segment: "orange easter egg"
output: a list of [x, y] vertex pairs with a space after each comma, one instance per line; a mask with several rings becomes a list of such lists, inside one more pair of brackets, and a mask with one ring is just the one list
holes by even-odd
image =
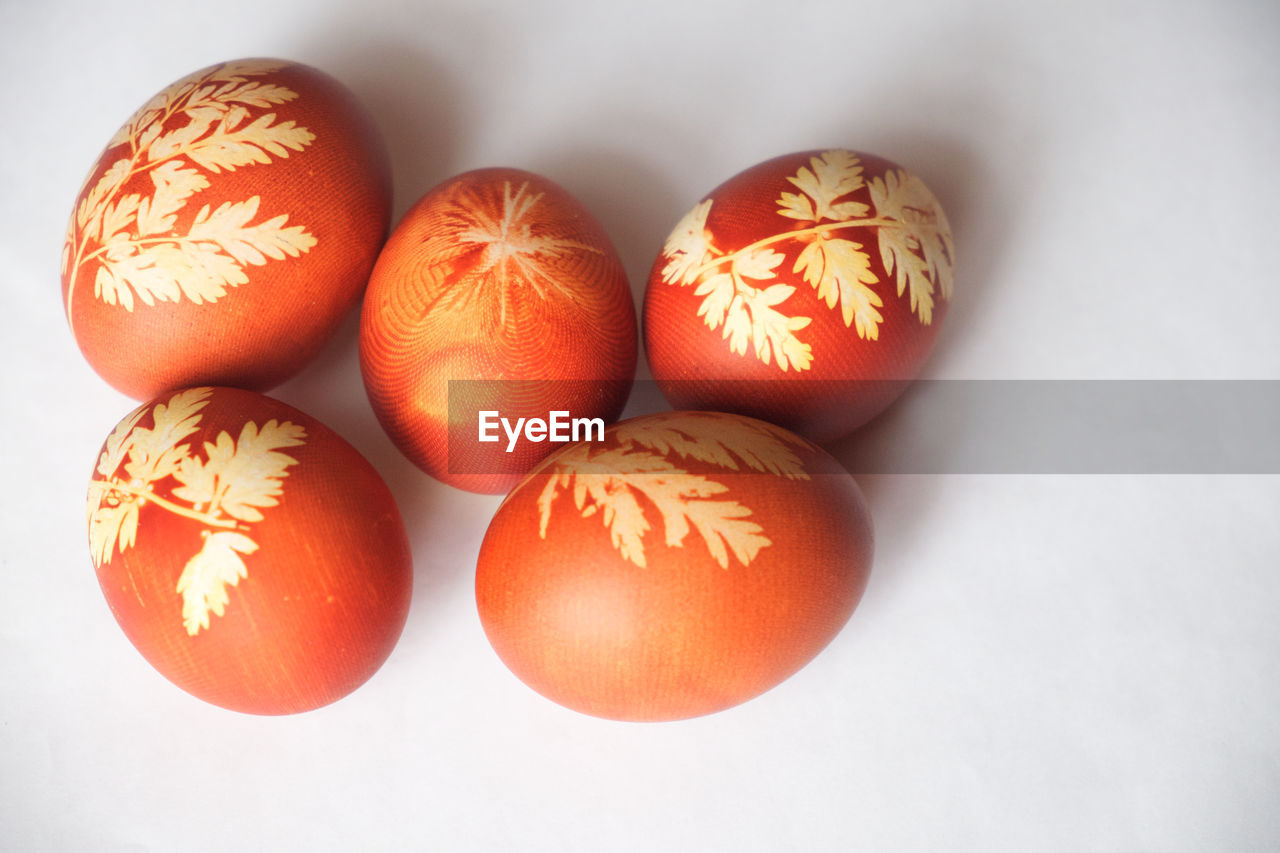
[[751, 699], [787, 679], [827, 646], [850, 617], [865, 587], [873, 556], [872, 525], [865, 501], [853, 478], [827, 453], [803, 438], [771, 424], [729, 413], [668, 412], [622, 421], [606, 431], [603, 441], [574, 444], [552, 455], [509, 494], [486, 531], [477, 566], [476, 595], [481, 624], [498, 656], [527, 685], [556, 702], [587, 714], [621, 720], [671, 720], [712, 713]]
[[345, 696], [366, 681], [389, 656], [405, 624], [412, 586], [412, 563], [407, 537], [392, 495], [373, 467], [347, 442], [310, 416], [268, 397], [240, 389], [203, 387], [166, 394], [136, 409], [118, 424], [102, 447], [89, 485], [87, 513], [90, 546], [101, 588], [121, 628], [146, 659], [173, 684], [210, 703], [251, 714], [286, 714], [314, 709]]
[[[597, 420], [599, 432], [621, 412], [633, 378], [637, 354], [635, 313], [622, 264], [602, 227], [576, 199], [549, 179], [521, 170], [498, 168], [467, 172], [441, 184], [421, 198], [398, 225], [380, 255], [365, 298], [360, 335], [361, 366], [368, 395], [379, 421], [400, 450], [420, 468], [448, 484], [478, 492], [504, 492], [561, 441], [549, 426], [556, 412], [566, 419]], [[504, 433], [509, 426], [542, 423], [542, 433], [520, 432], [513, 442]]]
[[653, 376], [672, 406], [740, 412], [778, 423], [820, 442], [839, 438], [866, 422], [890, 403], [918, 373], [933, 344], [952, 293], [953, 240], [942, 207], [918, 176], [874, 155], [839, 149], [788, 154], [751, 167], [714, 189], [684, 217], [669, 236], [651, 271], [644, 302], [644, 340]]
[[62, 289], [67, 319], [84, 357], [107, 382], [128, 395], [145, 400], [167, 390], [210, 384], [265, 390], [294, 374], [316, 354], [360, 297], [388, 227], [391, 189], [388, 158], [378, 129], [351, 92], [333, 78], [307, 65], [271, 59], [247, 59], [213, 65], [177, 81], [150, 99], [115, 133], [87, 177], [71, 216], [62, 257]]

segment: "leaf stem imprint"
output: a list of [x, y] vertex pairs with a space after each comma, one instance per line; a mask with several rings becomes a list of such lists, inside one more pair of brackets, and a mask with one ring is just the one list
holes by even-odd
[[685, 277], [689, 281], [697, 281], [701, 276], [726, 262], [748, 255], [760, 249], [790, 239], [796, 239], [851, 227], [903, 227], [904, 223], [897, 220], [882, 218], [868, 218], [864, 219], [831, 222], [813, 226], [808, 228], [778, 233], [761, 239], [735, 251], [714, 257], [696, 268]]
[[[108, 251], [106, 244], [86, 256], [87, 243], [94, 234], [105, 244], [109, 235], [103, 232], [102, 218], [123, 189], [136, 175], [155, 170], [164, 164], [186, 157], [217, 173], [219, 163], [206, 163], [200, 156], [209, 157], [209, 148], [224, 156], [229, 136], [251, 136], [260, 123], [274, 119], [275, 113], [266, 114], [244, 129], [235, 127], [249, 114], [239, 107], [227, 114], [224, 105], [208, 103], [214, 87], [205, 85], [223, 69], [224, 65], [211, 70], [201, 78], [176, 85], [143, 107], [122, 129], [125, 138], [114, 137], [107, 150], [112, 150], [127, 140], [130, 156], [117, 162], [99, 180], [99, 184], [88, 197], [103, 190], [93, 208], [80, 215], [79, 209], [73, 213], [67, 244], [76, 246], [69, 260], [66, 311], [69, 329], [75, 334], [73, 309], [75, 288], [84, 264]], [[170, 119], [185, 109], [191, 116], [188, 127], [198, 128], [194, 136], [167, 150], [157, 152], [153, 145]], [[297, 128], [299, 138], [292, 140], [269, 140], [275, 148], [251, 139], [247, 144], [274, 150], [282, 146], [299, 150], [314, 138], [305, 128]], [[244, 161], [232, 160], [219, 164], [228, 171], [251, 162], [267, 162], [265, 153], [247, 154]], [[139, 245], [145, 242], [182, 242], [178, 239], [125, 240], [124, 245]], [[196, 119], [196, 113], [210, 108], [221, 115], [220, 119], [212, 116]], [[265, 73], [268, 69], [246, 70], [240, 72], [246, 75]], [[294, 128], [294, 122], [290, 121], [269, 129]], [[204, 135], [213, 126], [214, 136]], [[80, 230], [79, 241], [74, 238], [75, 230]], [[103, 188], [104, 180], [110, 187]]]
[[162, 236], [128, 238], [104, 245], [84, 256], [83, 262], [87, 262], [115, 248], [123, 246], [142, 246], [156, 244], [191, 245], [217, 242], [213, 238], [176, 235]]
[[106, 481], [93, 480], [90, 484], [91, 488], [95, 488], [105, 493], [116, 492], [139, 498], [146, 502], [154, 504], [170, 512], [211, 526], [228, 529], [248, 529], [247, 526], [239, 525], [235, 519], [198, 511], [173, 502], [159, 495], [150, 489], [136, 486], [116, 480]]
[[[74, 338], [73, 300], [75, 287], [78, 279], [81, 266], [87, 259], [83, 254], [93, 229], [84, 228], [70, 267], [66, 306], [66, 310], [69, 328]], [[123, 178], [117, 181], [110, 191], [101, 198], [99, 202], [86, 218], [90, 223], [95, 220], [132, 176], [142, 170], [135, 165], [143, 151], [135, 148], [129, 162], [129, 169]], [[135, 135], [131, 134], [130, 139], [133, 145]], [[77, 222], [76, 227], [81, 227]]]
[[[146, 166], [139, 167], [137, 163], [139, 159], [148, 149], [138, 145], [138, 127], [133, 127], [128, 136], [131, 155], [129, 161], [129, 168], [123, 177], [119, 179], [109, 192], [102, 197], [86, 219], [91, 222], [107, 207], [130, 178], [144, 170], [156, 166], [178, 154], [158, 160]], [[84, 229], [71, 264], [67, 298], [67, 314], [69, 327], [74, 337], [74, 323], [72, 311], [74, 291], [81, 265], [99, 252], [84, 258], [83, 253], [92, 229]], [[176, 113], [180, 104], [187, 100], [199, 87], [198, 81], [181, 89], [173, 96], [169, 98], [159, 119], [154, 119], [147, 125], [161, 127]]]

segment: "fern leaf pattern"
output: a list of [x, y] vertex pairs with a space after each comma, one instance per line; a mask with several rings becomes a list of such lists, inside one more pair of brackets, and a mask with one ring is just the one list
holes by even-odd
[[[142, 107], [110, 140], [108, 150], [128, 146], [126, 155], [114, 161], [82, 196], [69, 224], [63, 252], [63, 272], [68, 282], [67, 311], [70, 319], [73, 293], [83, 273], [92, 277], [94, 297], [132, 312], [139, 303], [147, 306], [186, 299], [198, 304], [218, 301], [231, 288], [247, 283], [246, 268], [302, 255], [316, 246], [316, 238], [301, 225], [289, 224], [287, 213], [257, 220], [262, 199], [256, 195], [215, 208], [204, 204], [184, 234], [177, 226], [184, 209], [210, 185], [207, 175], [274, 161], [304, 150], [315, 140], [314, 133], [292, 121], [280, 121], [272, 109], [299, 97], [288, 87], [252, 79], [279, 69], [279, 64], [249, 61], [224, 64], [170, 86]], [[151, 184], [151, 194], [124, 193], [125, 186], [138, 187], [135, 177], [146, 174]]]
[[184, 627], [189, 635], [195, 636], [201, 629], [208, 629], [210, 615], [222, 616], [229, 601], [225, 587], [237, 585], [240, 579], [247, 577], [247, 569], [239, 554], [251, 554], [259, 548], [255, 542], [242, 534], [231, 532], [220, 532], [206, 535], [202, 549], [186, 563], [176, 586], [176, 592], [183, 597], [182, 615]]
[[879, 228], [878, 239], [883, 264], [887, 274], [896, 275], [897, 295], [908, 292], [912, 309], [924, 324], [931, 323], [935, 285], [939, 288], [943, 297], [949, 299], [952, 293], [952, 259], [954, 252], [950, 229], [940, 205], [920, 179], [902, 170], [890, 170], [881, 178], [873, 179], [868, 188], [879, 215], [894, 222], [896, 226]]
[[[256, 553], [259, 544], [249, 536], [253, 523], [263, 520], [262, 510], [277, 505], [284, 491], [283, 482], [297, 459], [281, 451], [305, 444], [306, 434], [303, 426], [271, 419], [261, 426], [248, 420], [234, 439], [226, 430], [203, 444], [203, 459], [188, 442], [198, 431], [213, 389], [197, 388], [176, 393], [163, 402], [143, 406], [133, 412], [109, 435], [88, 490], [87, 515], [91, 553], [98, 570], [136, 545], [141, 508], [153, 507], [198, 523], [203, 541], [201, 549], [186, 563], [174, 592], [182, 598], [182, 623], [190, 636], [210, 627], [210, 614], [221, 617], [229, 601], [225, 590], [249, 575], [242, 556]], [[150, 426], [141, 425], [149, 414]]]
[[687, 459], [708, 463], [732, 473], [747, 469], [794, 479], [810, 479], [796, 450], [808, 446], [804, 440], [767, 423], [705, 413], [667, 413], [620, 424], [612, 430], [618, 446], [600, 450], [584, 443], [551, 458], [548, 478], [538, 499], [539, 535], [545, 540], [558, 494], [571, 492], [574, 507], [583, 518], [599, 514], [620, 557], [641, 568], [647, 567], [645, 540], [653, 526], [646, 514], [646, 505], [656, 509], [667, 547], [682, 547], [691, 531], [696, 531], [715, 562], [727, 570], [732, 559], [746, 567], [771, 541], [760, 524], [751, 519], [752, 509], [729, 496], [730, 487], [710, 476], [690, 472], [677, 461]]
[[662, 284], [695, 287], [694, 295], [702, 297], [697, 312], [709, 329], [719, 329], [731, 352], [776, 365], [781, 371], [810, 369], [813, 361], [812, 347], [801, 334], [813, 319], [787, 307], [796, 287], [778, 280], [785, 259], [792, 258], [788, 269], [814, 290], [821, 304], [838, 312], [845, 327], [852, 327], [861, 340], [877, 341], [883, 320], [884, 297], [875, 288], [881, 284], [865, 245], [841, 234], [852, 228], [874, 228], [885, 273], [896, 278], [897, 296], [906, 294], [920, 323], [931, 324], [936, 288], [944, 299], [951, 298], [954, 245], [941, 206], [917, 176], [895, 168], [867, 182], [857, 153], [838, 149], [817, 153], [786, 179], [792, 189], [782, 190], [776, 200], [779, 231], [732, 251], [720, 248], [707, 224], [715, 200], [704, 199], [680, 221], [663, 246]]

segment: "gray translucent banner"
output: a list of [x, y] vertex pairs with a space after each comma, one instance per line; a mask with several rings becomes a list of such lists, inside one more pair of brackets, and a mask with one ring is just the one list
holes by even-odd
[[[825, 445], [853, 474], [1280, 474], [1280, 380], [923, 380], [910, 383], [803, 382], [808, 393], [848, 401], [851, 408], [868, 396], [901, 396], [884, 413], [853, 434]], [[510, 472], [505, 460], [492, 455], [453, 454], [454, 441], [474, 439], [477, 402], [500, 410], [502, 399], [518, 389], [521, 400], [581, 399], [584, 383], [450, 381], [450, 471], [469, 473]], [[654, 382], [638, 381], [631, 390], [627, 416], [668, 409]], [[774, 382], [734, 382], [729, 398], [775, 400], [790, 380]]]
[[829, 447], [851, 472], [885, 474], [1280, 474], [1280, 381], [1260, 380], [936, 380], [913, 383], [889, 410], [855, 434]]

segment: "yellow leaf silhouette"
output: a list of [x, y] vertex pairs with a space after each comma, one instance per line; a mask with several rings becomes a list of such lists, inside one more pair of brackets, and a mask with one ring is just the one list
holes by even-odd
[[840, 304], [843, 321], [846, 326], [856, 323], [856, 331], [860, 338], [876, 340], [883, 316], [875, 309], [883, 305], [881, 297], [866, 285], [878, 283], [878, 279], [870, 269], [870, 257], [862, 251], [862, 244], [821, 234], [805, 246], [795, 261], [793, 271], [802, 274], [805, 281], [816, 289], [819, 297], [830, 307]]
[[[147, 505], [199, 523], [205, 540], [200, 552], [185, 565], [177, 590], [183, 597], [184, 624], [191, 635], [209, 626], [209, 614], [221, 615], [227, 602], [224, 586], [247, 576], [240, 554], [250, 554], [259, 547], [242, 532], [264, 517], [260, 509], [278, 505], [287, 471], [297, 460], [279, 450], [304, 444], [304, 427], [271, 419], [259, 428], [254, 421], [245, 422], [236, 441], [225, 431], [203, 446], [207, 459], [200, 459], [183, 440], [196, 433], [213, 389], [197, 388], [174, 393], [168, 400], [134, 410], [109, 436], [90, 483], [86, 507], [91, 554], [98, 569], [110, 562], [112, 555], [135, 545], [140, 508]], [[151, 427], [138, 426], [143, 416], [151, 413]], [[166, 496], [162, 483], [178, 482]]]
[[296, 459], [278, 451], [282, 448], [304, 444], [305, 429], [288, 421], [281, 423], [272, 419], [260, 429], [251, 421], [243, 425], [239, 438], [235, 440], [225, 431], [220, 432], [215, 443], [204, 442], [207, 462], [195, 457], [185, 457], [174, 474], [182, 485], [173, 490], [174, 496], [203, 507], [211, 514], [221, 511], [238, 520], [250, 522], [261, 520], [260, 508], [275, 506], [283, 490], [281, 479], [286, 476], [288, 467], [297, 463]]
[[544, 539], [557, 489], [573, 485], [575, 506], [585, 518], [600, 513], [614, 546], [625, 559], [642, 568], [647, 566], [643, 541], [644, 534], [651, 529], [639, 499], [642, 495], [658, 509], [664, 526], [664, 542], [671, 547], [682, 546], [692, 523], [718, 564], [727, 569], [729, 548], [744, 566], [769, 542], [756, 523], [745, 520], [752, 512], [736, 501], [709, 499], [728, 490], [726, 486], [702, 476], [689, 473], [660, 456], [644, 451], [613, 449], [591, 455], [570, 453], [556, 461], [557, 474], [549, 481], [539, 499], [541, 533]]
[[132, 433], [135, 426], [147, 410], [146, 405], [138, 408], [128, 416], [116, 427], [108, 438], [99, 459], [96, 472], [104, 477], [112, 477], [129, 453], [132, 447]]
[[247, 77], [258, 76], [284, 68], [288, 63], [251, 58], [251, 59], [236, 60], [220, 64], [203, 75], [193, 75], [191, 79], [197, 79], [219, 82], [242, 83]]
[[800, 459], [788, 445], [807, 446], [803, 440], [765, 423], [686, 413], [652, 417], [619, 425], [615, 434], [620, 446], [595, 452], [589, 444], [577, 445], [550, 460], [551, 473], [538, 499], [540, 536], [545, 539], [558, 492], [571, 488], [575, 507], [584, 518], [599, 513], [621, 558], [646, 568], [644, 536], [651, 529], [641, 497], [660, 513], [666, 546], [682, 547], [691, 529], [696, 530], [712, 558], [723, 568], [728, 568], [730, 553], [745, 567], [771, 541], [758, 523], [748, 520], [753, 512], [738, 501], [721, 498], [730, 489], [725, 484], [675, 465], [669, 455], [700, 460], [737, 472], [742, 462], [751, 468], [795, 479], [808, 479]]
[[837, 202], [839, 198], [860, 189], [864, 185], [861, 165], [855, 155], [846, 150], [831, 150], [810, 158], [809, 166], [800, 168], [795, 176], [787, 177], [788, 181], [800, 189], [803, 194], [783, 192], [778, 200], [780, 216], [816, 223], [824, 219], [842, 221], [867, 215], [868, 209], [865, 204], [851, 201]]
[[[539, 497], [540, 519], [540, 534], [545, 538], [552, 504], [559, 488], [573, 486], [573, 503], [585, 518], [600, 511], [604, 525], [608, 528], [613, 546], [618, 549], [622, 557], [642, 567], [645, 563], [642, 537], [650, 528], [635, 494], [627, 487], [628, 483], [616, 471], [618, 451], [605, 451], [592, 460], [587, 454], [572, 454], [564, 466], [557, 465], [557, 472]], [[626, 461], [637, 470], [653, 471], [671, 468], [661, 458], [644, 456]]]
[[137, 194], [130, 194], [113, 203], [107, 205], [103, 210], [99, 225], [101, 237], [101, 241], [105, 244], [121, 243], [121, 239], [127, 239], [126, 229], [135, 222], [142, 200], [141, 196]]
[[201, 417], [200, 412], [207, 404], [211, 388], [195, 388], [176, 393], [165, 403], [157, 403], [152, 410], [153, 427], [149, 428], [134, 427], [130, 437], [129, 460], [124, 468], [130, 480], [147, 483], [169, 476], [177, 471], [179, 463], [188, 455], [188, 447], [178, 443], [197, 430]]
[[800, 316], [789, 317], [773, 307], [787, 299], [796, 289], [787, 285], [774, 285], [766, 289], [739, 288], [727, 312], [724, 335], [730, 342], [730, 351], [739, 354], [746, 354], [748, 344], [753, 344], [755, 355], [767, 365], [772, 359], [784, 372], [793, 366], [797, 370], [807, 369], [812, 361], [811, 346], [795, 337], [794, 333], [808, 326], [812, 318]]
[[[783, 370], [807, 370], [812, 364], [812, 347], [794, 334], [808, 326], [812, 318], [791, 315], [781, 307], [795, 290], [789, 285], [767, 283], [776, 280], [777, 245], [801, 244], [790, 271], [800, 274], [829, 308], [839, 307], [845, 326], [853, 326], [861, 340], [878, 340], [884, 299], [871, 287], [880, 282], [861, 243], [834, 236], [843, 228], [876, 227], [884, 269], [896, 278], [899, 297], [908, 289], [911, 307], [924, 325], [931, 322], [936, 284], [945, 298], [951, 298], [953, 249], [950, 232], [940, 206], [918, 177], [899, 169], [865, 183], [856, 153], [832, 149], [812, 157], [786, 180], [800, 192], [782, 191], [777, 200], [777, 215], [804, 223], [807, 227], [773, 233], [735, 251], [719, 252], [706, 225], [714, 201], [706, 199], [686, 214], [664, 244], [662, 282], [675, 285], [697, 284], [695, 294], [703, 297], [697, 312], [711, 330], [720, 329], [732, 353], [752, 353], [765, 364], [773, 363]], [[847, 196], [865, 189], [876, 209], [876, 217], [868, 218], [870, 206]]]
[[103, 174], [90, 192], [86, 194], [77, 207], [71, 228], [78, 227], [86, 232], [89, 239], [101, 240], [100, 222], [103, 210], [104, 200], [110, 198], [119, 188], [129, 175], [132, 162], [129, 158], [123, 158], [114, 162]]
[[243, 202], [222, 204], [213, 212], [205, 205], [198, 213], [185, 237], [169, 237], [149, 239], [144, 252], [140, 240], [126, 241], [111, 247], [95, 281], [95, 292], [110, 304], [120, 303], [132, 311], [134, 293], [148, 306], [160, 301], [177, 301], [183, 296], [198, 304], [215, 301], [226, 293], [227, 288], [247, 283], [244, 265], [264, 265], [268, 260], [299, 256], [315, 245], [315, 239], [300, 226], [284, 227], [288, 217], [282, 214], [269, 221], [252, 225], [248, 224], [257, 212], [260, 197], [254, 196]]
[[711, 330], [723, 326], [722, 338], [729, 340], [732, 353], [745, 354], [748, 344], [754, 344], [755, 354], [767, 364], [773, 359], [784, 371], [792, 367], [798, 370], [806, 369], [811, 361], [811, 348], [793, 335], [810, 323], [811, 318], [786, 316], [774, 308], [794, 292], [794, 288], [782, 284], [760, 289], [748, 283], [747, 279], [768, 279], [776, 276], [775, 269], [784, 259], [783, 255], [767, 248], [734, 255], [729, 272], [718, 272], [704, 278], [695, 289], [695, 295], [705, 296], [697, 311]]
[[112, 555], [117, 549], [122, 553], [134, 544], [136, 537], [139, 507], [136, 501], [131, 500], [95, 504], [89, 519], [89, 534], [91, 555], [96, 567], [110, 562]]
[[809, 448], [809, 443], [795, 434], [769, 423], [752, 419], [727, 418], [714, 414], [691, 412], [658, 414], [621, 423], [616, 428], [617, 439], [624, 445], [633, 444], [656, 451], [665, 456], [673, 454], [706, 462], [731, 470], [739, 470], [739, 460], [751, 469], [775, 474], [789, 478], [807, 480], [809, 476], [794, 448]]
[[296, 98], [297, 94], [286, 87], [254, 81], [248, 81], [241, 77], [235, 77], [218, 88], [210, 87], [202, 99], [207, 98], [210, 102], [227, 103], [237, 103], [264, 108], [288, 102]]
[[185, 168], [177, 161], [170, 161], [162, 164], [150, 173], [156, 191], [152, 197], [141, 201], [137, 215], [138, 236], [149, 236], [163, 233], [173, 229], [177, 213], [185, 204], [188, 197], [208, 187], [208, 180], [195, 169]]
[[761, 248], [756, 250], [737, 254], [733, 261], [733, 270], [740, 277], [758, 280], [769, 280], [776, 277], [775, 269], [785, 260], [784, 255], [767, 248]]
[[[210, 184], [200, 168], [212, 174], [287, 157], [313, 143], [315, 134], [291, 120], [279, 122], [274, 111], [254, 116], [253, 111], [292, 101], [298, 95], [287, 87], [248, 79], [280, 68], [280, 64], [249, 61], [228, 63], [176, 83], [147, 103], [110, 141], [109, 148], [127, 144], [131, 155], [116, 160], [82, 199], [68, 227], [63, 266], [68, 277], [67, 310], [69, 320], [77, 280], [85, 263], [95, 262], [94, 296], [132, 312], [138, 300], [147, 305], [187, 298], [198, 304], [215, 301], [248, 279], [243, 267], [298, 256], [313, 248], [317, 240], [301, 226], [287, 226], [285, 213], [251, 225], [260, 203], [258, 195], [239, 202], [226, 202], [213, 212], [205, 205], [186, 234], [175, 232], [180, 211]], [[132, 176], [148, 171], [154, 190], [150, 196], [131, 194], [116, 198]], [[186, 121], [173, 127], [174, 118]]]
[[[172, 474], [189, 449], [176, 443], [196, 430], [201, 416], [197, 413], [206, 405], [209, 388], [198, 388], [176, 393], [167, 403], [159, 403], [152, 407], [153, 425], [150, 429], [136, 426], [149, 407], [141, 406], [124, 419], [109, 436], [95, 470], [96, 474], [90, 485], [87, 502], [87, 517], [92, 557], [98, 567], [108, 562], [115, 551], [123, 552], [134, 544], [137, 530], [138, 512], [151, 484]], [[118, 479], [117, 474], [123, 464], [125, 480]]]
[[729, 549], [743, 566], [750, 563], [762, 548], [771, 544], [758, 523], [744, 520], [752, 514], [751, 510], [736, 501], [720, 500], [694, 500], [728, 489], [707, 479], [704, 486], [696, 481], [704, 478], [689, 475], [670, 479], [656, 478], [646, 480], [644, 493], [659, 509], [663, 517], [667, 546], [681, 547], [690, 522], [703, 540], [711, 555], [723, 569], [729, 567]]
[[264, 114], [245, 127], [238, 126], [249, 113], [244, 108], [236, 106], [222, 114], [212, 134], [202, 139], [187, 144], [185, 152], [196, 163], [215, 173], [255, 163], [266, 164], [271, 162], [272, 156], [287, 158], [290, 150], [300, 151], [315, 139], [314, 134], [290, 121], [273, 124], [277, 116], [273, 113]]
[[208, 629], [210, 614], [222, 616], [229, 601], [225, 587], [237, 585], [240, 579], [247, 577], [247, 569], [239, 554], [253, 554], [259, 546], [246, 536], [233, 532], [219, 532], [207, 535], [200, 551], [186, 563], [174, 590], [183, 597], [182, 615], [184, 627], [189, 635], [194, 636], [202, 629]]
[[878, 238], [882, 261], [887, 272], [895, 275], [899, 297], [908, 289], [912, 309], [926, 326], [931, 322], [935, 284], [939, 287], [944, 298], [950, 298], [952, 293], [952, 268], [954, 251], [950, 229], [939, 203], [919, 178], [904, 171], [890, 170], [881, 178], [874, 178], [868, 186], [879, 217], [896, 221], [894, 225], [879, 227]]
[[208, 206], [202, 207], [189, 232], [189, 240], [216, 246], [242, 264], [263, 265], [268, 258], [279, 260], [287, 256], [297, 257], [315, 245], [315, 239], [300, 226], [284, 227], [288, 217], [282, 214], [257, 225], [247, 224], [257, 213], [260, 200], [257, 195], [238, 203], [225, 202], [210, 214]]
[[[698, 309], [698, 316], [704, 317], [704, 321], [710, 329], [714, 330], [724, 324], [736, 293], [735, 281], [730, 273], [724, 272], [707, 276], [700, 282], [695, 290], [695, 295], [705, 296]], [[723, 335], [728, 336], [728, 328]]]
[[706, 261], [711, 253], [710, 238], [706, 226], [707, 218], [713, 202], [709, 199], [698, 204], [682, 218], [664, 244], [663, 254], [668, 258], [661, 275], [664, 282], [685, 285], [695, 282], [697, 268]]

